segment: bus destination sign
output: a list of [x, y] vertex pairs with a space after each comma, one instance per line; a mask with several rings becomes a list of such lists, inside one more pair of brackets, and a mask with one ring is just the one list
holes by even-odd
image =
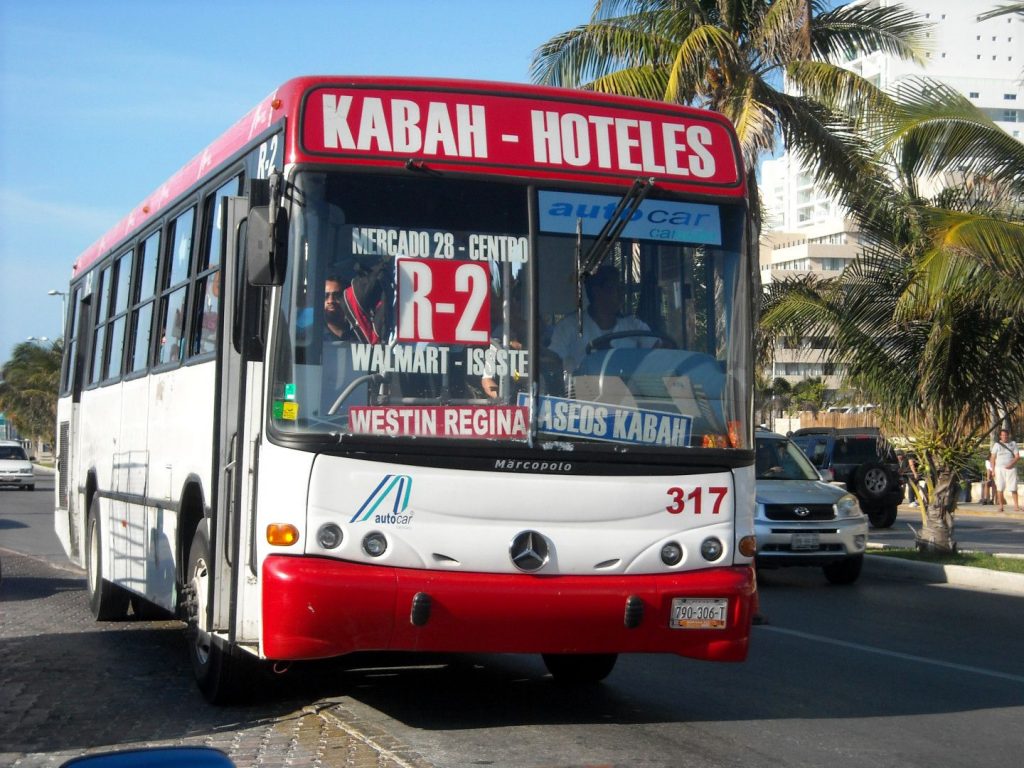
[[718, 188], [738, 187], [741, 183], [730, 133], [723, 123], [703, 115], [653, 106], [643, 113], [612, 103], [514, 97], [485, 93], [321, 87], [308, 93], [303, 116], [302, 139], [305, 150], [316, 154], [343, 155], [360, 159], [388, 157], [394, 159], [524, 170], [620, 177], [650, 176], [663, 181]]

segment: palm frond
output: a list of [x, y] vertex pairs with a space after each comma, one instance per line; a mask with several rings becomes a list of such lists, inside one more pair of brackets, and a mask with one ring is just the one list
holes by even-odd
[[812, 47], [815, 58], [822, 60], [837, 61], [847, 60], [867, 52], [879, 52], [924, 65], [927, 42], [926, 34], [932, 28], [931, 24], [921, 20], [918, 14], [903, 6], [875, 7], [864, 5], [847, 5], [815, 15], [811, 31]]
[[917, 78], [902, 81], [894, 98], [896, 109], [889, 114], [889, 119], [877, 125], [874, 136], [880, 151], [892, 157], [903, 157], [901, 164], [905, 173], [925, 177], [952, 170], [971, 175], [980, 174], [1008, 184], [1019, 194], [1024, 194], [1024, 145], [1003, 131], [958, 91], [944, 84]]

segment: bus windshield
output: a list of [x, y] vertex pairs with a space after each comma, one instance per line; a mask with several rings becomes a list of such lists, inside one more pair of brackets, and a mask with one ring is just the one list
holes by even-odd
[[272, 382], [271, 422], [278, 433], [355, 439], [486, 440], [544, 448], [603, 447], [616, 449], [747, 448], [748, 381], [751, 329], [750, 267], [743, 254], [744, 212], [740, 206], [690, 202], [653, 190], [598, 261], [586, 258], [620, 199], [613, 191], [566, 189], [505, 181], [471, 181], [420, 174], [403, 176], [302, 171], [289, 186], [288, 270], [278, 310]]

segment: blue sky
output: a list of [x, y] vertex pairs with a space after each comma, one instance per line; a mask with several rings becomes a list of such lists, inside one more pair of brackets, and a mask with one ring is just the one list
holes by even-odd
[[526, 82], [533, 51], [549, 37], [588, 20], [593, 0], [295, 0], [268, 2], [261, 0], [131, 0], [0, 0], [0, 275], [0, 364], [7, 359], [13, 346], [29, 337], [58, 337], [62, 326], [60, 297], [46, 295], [49, 289], [66, 291], [74, 258], [281, 82], [300, 74], [373, 74], [459, 77]]

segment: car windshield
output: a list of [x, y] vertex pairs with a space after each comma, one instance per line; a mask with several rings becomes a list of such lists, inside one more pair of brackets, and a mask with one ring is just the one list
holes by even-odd
[[27, 456], [22, 448], [17, 446], [0, 446], [0, 460], [27, 460]]
[[757, 436], [756, 441], [756, 478], [760, 480], [820, 480], [819, 475], [798, 446], [790, 440], [780, 437], [767, 437]]
[[516, 182], [476, 181], [412, 175], [362, 175], [304, 171], [289, 186], [289, 268], [278, 309], [271, 396], [273, 426], [279, 434], [331, 436], [334, 440], [416, 438], [474, 439], [529, 444], [544, 449], [570, 449], [575, 444], [661, 449], [746, 447], [750, 351], [750, 271], [743, 255], [743, 209], [650, 196], [603, 256], [592, 260], [593, 269], [581, 276], [576, 259], [585, 259], [619, 200], [613, 195], [537, 188]]

